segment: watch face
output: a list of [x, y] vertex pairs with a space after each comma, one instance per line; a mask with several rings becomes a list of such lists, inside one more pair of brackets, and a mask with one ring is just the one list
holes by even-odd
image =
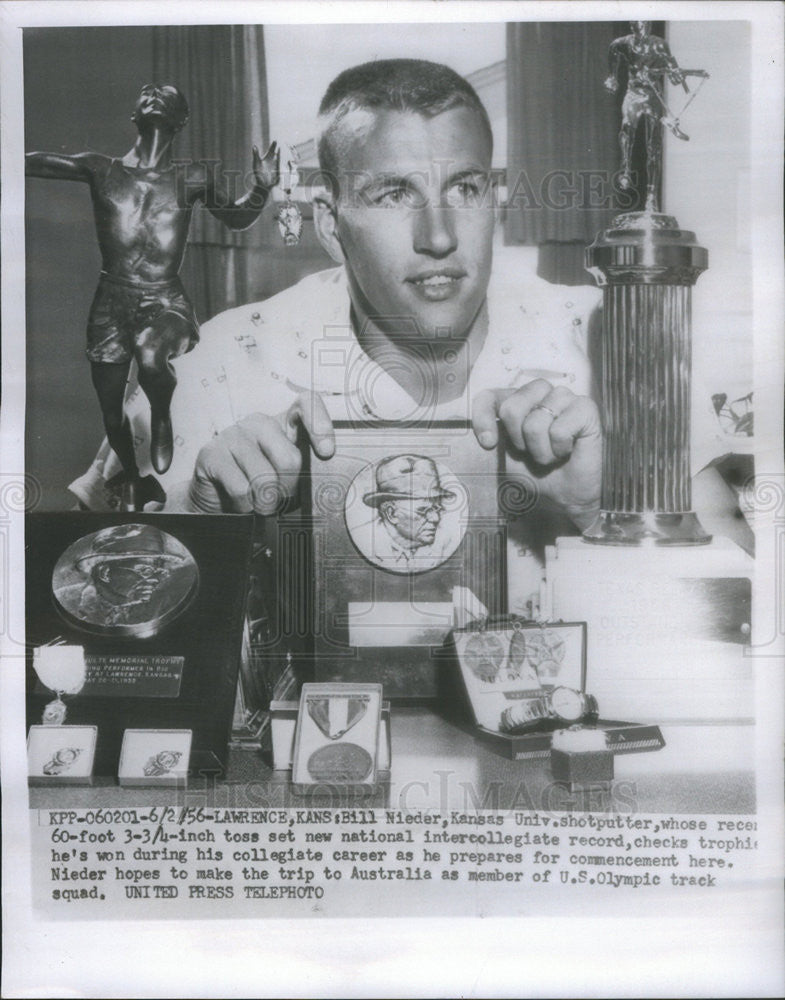
[[584, 713], [584, 699], [580, 692], [564, 687], [557, 687], [551, 692], [550, 700], [553, 713], [566, 721], [574, 721], [581, 718]]

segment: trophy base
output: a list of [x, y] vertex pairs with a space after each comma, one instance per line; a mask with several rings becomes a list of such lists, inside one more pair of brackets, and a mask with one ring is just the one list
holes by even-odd
[[655, 230], [662, 230], [679, 231], [680, 227], [675, 217], [646, 209], [648, 210], [622, 213], [614, 217], [608, 231], [638, 231], [645, 232]]
[[694, 512], [674, 513], [601, 511], [593, 523], [583, 534], [583, 540], [594, 545], [649, 547], [647, 546], [692, 546], [709, 544], [712, 537], [703, 528]]
[[695, 233], [681, 229], [675, 217], [656, 212], [642, 211], [619, 214], [613, 219], [609, 228], [599, 234], [595, 240], [585, 251], [585, 267], [594, 277], [600, 287], [619, 285], [694, 285], [698, 277], [708, 266], [708, 251], [697, 244]]

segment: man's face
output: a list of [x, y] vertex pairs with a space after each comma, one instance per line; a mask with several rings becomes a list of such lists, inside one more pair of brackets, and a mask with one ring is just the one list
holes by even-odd
[[152, 558], [127, 558], [99, 563], [95, 570], [95, 579], [102, 596], [118, 604], [149, 602], [155, 592], [168, 575], [168, 570], [163, 560]]
[[368, 121], [341, 145], [339, 156], [339, 192], [336, 211], [337, 236], [344, 254], [353, 300], [361, 312], [381, 324], [407, 330], [426, 340], [449, 336], [462, 339], [467, 335], [485, 299], [491, 264], [494, 211], [489, 184], [491, 144], [478, 114], [460, 106], [428, 119], [416, 113], [392, 111], [356, 112]]
[[426, 499], [401, 499], [386, 501], [382, 506], [381, 512], [383, 518], [392, 525], [397, 534], [413, 548], [430, 545], [434, 542], [444, 509], [440, 502]]
[[649, 34], [650, 22], [646, 21], [633, 21], [631, 24], [635, 35], [639, 38]]

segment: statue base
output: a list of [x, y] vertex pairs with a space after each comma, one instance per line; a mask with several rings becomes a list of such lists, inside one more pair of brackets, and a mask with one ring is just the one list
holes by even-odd
[[163, 507], [166, 500], [166, 494], [157, 479], [151, 475], [141, 477], [129, 478], [126, 472], [122, 471], [107, 481], [107, 490], [111, 493], [117, 493], [119, 497], [118, 510], [125, 513], [138, 512], [143, 512], [148, 504], [153, 504], [152, 511]]
[[649, 511], [643, 513], [611, 511], [601, 511], [594, 522], [583, 534], [583, 540], [594, 545], [635, 546], [687, 546], [708, 544], [712, 537], [703, 528], [694, 512], [668, 513]]

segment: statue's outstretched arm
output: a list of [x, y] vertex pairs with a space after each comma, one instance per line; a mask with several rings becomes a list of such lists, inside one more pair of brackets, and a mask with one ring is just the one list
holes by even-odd
[[94, 176], [96, 169], [107, 158], [93, 153], [84, 153], [73, 155], [45, 152], [32, 152], [25, 155], [25, 172], [27, 176], [55, 179], [90, 182]]
[[211, 214], [228, 227], [235, 230], [242, 230], [248, 227], [257, 219], [268, 199], [271, 190], [279, 181], [279, 149], [274, 141], [262, 158], [256, 146], [253, 147], [253, 166], [254, 182], [250, 191], [237, 201], [233, 201], [221, 180], [218, 171], [209, 171], [201, 196]]

